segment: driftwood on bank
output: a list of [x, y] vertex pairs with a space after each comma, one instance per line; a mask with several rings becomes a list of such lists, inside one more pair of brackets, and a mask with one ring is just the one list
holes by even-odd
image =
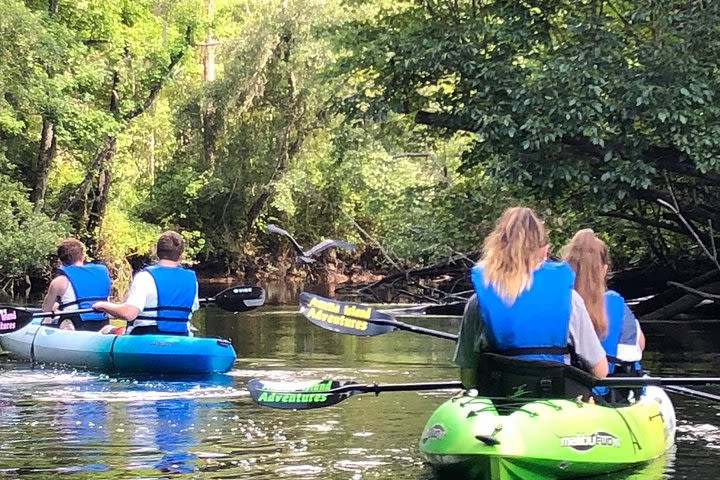
[[393, 302], [401, 298], [407, 301], [412, 301], [441, 304], [463, 302], [467, 301], [472, 292], [469, 288], [469, 271], [480, 254], [476, 252], [468, 254], [454, 252], [449, 258], [431, 265], [407, 269], [399, 269], [374, 282], [361, 285], [353, 285], [352, 289], [363, 295], [371, 297], [375, 300]]
[[690, 234], [705, 255], [717, 269], [706, 273], [684, 284], [672, 281], [666, 282], [669, 286], [677, 291], [684, 292], [681, 297], [643, 316], [644, 320], [649, 320], [665, 318], [672, 318], [678, 315], [683, 314], [694, 308], [705, 300], [715, 302], [720, 299], [720, 282], [716, 281], [709, 284], [710, 280], [715, 280], [720, 272], [720, 264], [713, 231], [712, 221], [708, 220], [707, 234], [701, 235], [689, 220], [683, 214], [669, 178], [665, 171], [665, 177], [671, 202], [658, 198], [657, 202], [675, 215]]
[[704, 285], [720, 280], [720, 271], [715, 270], [711, 270], [684, 282], [683, 284], [676, 284], [676, 282], [669, 281], [665, 282], [672, 287], [653, 295], [649, 298], [640, 302], [632, 308], [635, 314], [640, 318], [644, 318], [686, 296], [688, 292], [676, 285], [683, 285], [697, 289], [702, 289]]
[[[692, 289], [699, 293], [689, 293], [676, 300], [641, 317], [641, 320], [650, 320], [667, 319], [672, 318], [680, 314], [688, 312], [699, 304], [703, 299], [701, 294], [720, 294], [720, 282], [715, 282], [701, 286], [702, 290]], [[670, 282], [676, 285], [682, 285], [675, 282]]]

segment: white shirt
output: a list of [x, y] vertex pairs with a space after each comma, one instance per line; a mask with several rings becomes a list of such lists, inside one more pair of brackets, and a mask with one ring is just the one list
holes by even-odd
[[572, 292], [571, 314], [568, 332], [568, 340], [577, 355], [585, 364], [587, 368], [595, 365], [605, 357], [605, 351], [595, 331], [584, 301], [579, 293], [573, 289]]
[[[151, 274], [146, 271], [141, 271], [134, 276], [125, 304], [133, 306], [139, 310], [143, 316], [156, 317], [158, 312], [153, 310], [143, 311], [148, 308], [154, 308], [158, 306], [158, 296], [155, 282]], [[149, 326], [156, 325], [156, 321], [145, 319], [138, 319], [133, 322], [133, 327], [138, 326]], [[199, 309], [198, 287], [196, 282], [196, 292], [194, 301], [191, 308], [193, 312]], [[188, 330], [190, 330], [190, 323], [188, 320]]]
[[[67, 287], [65, 291], [60, 298], [60, 302], [59, 303], [64, 305], [76, 301], [77, 299], [73, 286], [69, 279], [67, 279]], [[62, 311], [70, 311], [79, 309], [77, 304], [68, 305], [63, 307]]]

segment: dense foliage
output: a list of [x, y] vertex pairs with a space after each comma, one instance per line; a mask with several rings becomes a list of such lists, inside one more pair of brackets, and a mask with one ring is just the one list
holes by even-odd
[[[575, 222], [588, 223], [615, 233], [618, 217], [639, 226], [639, 239], [663, 257], [670, 250], [663, 232], [688, 233], [678, 218], [660, 209], [654, 200], [675, 194], [683, 213], [697, 224], [706, 240], [709, 220], [718, 225], [719, 113], [716, 101], [720, 87], [716, 57], [720, 46], [717, 33], [720, 5], [709, 2], [502, 1], [426, 1], [396, 2], [371, 19], [355, 21], [340, 33], [346, 52], [338, 67], [354, 85], [354, 94], [345, 101], [345, 112], [352, 117], [382, 119], [392, 112], [412, 115], [417, 123], [450, 132], [473, 132], [474, 144], [464, 152], [461, 170], [472, 177], [471, 167], [505, 185], [523, 185], [535, 199], [547, 199], [556, 214]], [[637, 240], [624, 247], [642, 247]], [[600, 216], [611, 217], [613, 222], [599, 220]]]
[[431, 261], [456, 250], [473, 251], [500, 211], [513, 202], [535, 205], [545, 217], [558, 244], [580, 226], [593, 226], [608, 238], [620, 263], [657, 259], [668, 262], [687, 256], [686, 227], [654, 201], [676, 197], [682, 211], [707, 242], [718, 222], [718, 93], [719, 7], [711, 2], [661, 2], [446, 0], [120, 0], [113, 2], [54, 0], [1, 0], [0, 5], [0, 194], [4, 208], [0, 213], [0, 277], [8, 280], [47, 270], [45, 257], [59, 237], [69, 233], [84, 239], [93, 255], [107, 261], [119, 277], [128, 277], [131, 259], [146, 260], [156, 233], [165, 228], [181, 229], [190, 243], [190, 256], [215, 272], [239, 273], [263, 263], [270, 270], [291, 252], [287, 241], [263, 233], [265, 223], [278, 223], [305, 245], [333, 235], [365, 242], [363, 263]]

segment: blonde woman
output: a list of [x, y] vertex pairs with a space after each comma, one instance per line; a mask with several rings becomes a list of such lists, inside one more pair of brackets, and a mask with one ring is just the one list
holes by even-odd
[[[596, 333], [606, 353], [609, 364], [609, 373], [614, 373], [621, 365], [625, 371], [631, 362], [633, 370], [640, 370], [639, 362], [645, 342], [639, 323], [628, 307], [623, 297], [615, 291], [607, 290], [606, 280], [610, 262], [608, 249], [605, 243], [597, 237], [591, 229], [584, 229], [577, 232], [563, 250], [563, 257], [573, 269], [576, 274], [574, 288], [583, 298]], [[601, 394], [607, 393], [607, 389], [600, 389]]]
[[572, 350], [580, 366], [597, 377], [604, 378], [608, 371], [607, 361], [581, 296], [573, 289], [575, 275], [567, 263], [547, 261], [548, 243], [544, 225], [530, 208], [514, 207], [506, 210], [499, 219], [493, 232], [485, 239], [482, 260], [471, 270], [475, 294], [466, 307], [454, 360], [460, 367], [463, 383], [467, 386], [472, 385], [481, 352], [491, 352], [522, 359], [569, 363]]

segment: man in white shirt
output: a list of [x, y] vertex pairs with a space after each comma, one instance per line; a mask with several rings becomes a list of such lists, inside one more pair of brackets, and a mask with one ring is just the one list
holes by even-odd
[[190, 335], [190, 315], [199, 308], [197, 279], [195, 273], [180, 266], [180, 260], [184, 251], [184, 241], [178, 232], [168, 231], [160, 235], [156, 247], [158, 262], [140, 271], [133, 279], [127, 299], [124, 303], [98, 302], [93, 305], [93, 309], [104, 312], [115, 318], [126, 320], [129, 326], [126, 333], [132, 335], [149, 334]]

